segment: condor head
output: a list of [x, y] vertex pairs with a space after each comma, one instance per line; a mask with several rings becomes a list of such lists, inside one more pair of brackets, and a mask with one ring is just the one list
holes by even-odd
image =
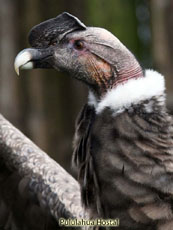
[[15, 60], [15, 70], [19, 75], [19, 69], [48, 68], [53, 68], [59, 71], [65, 71], [75, 78], [80, 80], [86, 83], [97, 97], [100, 98], [109, 89], [114, 87], [132, 77], [137, 77], [142, 75], [142, 71], [140, 66], [132, 54], [115, 36], [105, 29], [93, 27], [87, 27], [77, 18], [67, 13], [63, 13], [56, 17], [57, 18], [50, 19], [32, 28], [29, 34], [29, 42], [32, 48], [25, 49], [18, 54]]

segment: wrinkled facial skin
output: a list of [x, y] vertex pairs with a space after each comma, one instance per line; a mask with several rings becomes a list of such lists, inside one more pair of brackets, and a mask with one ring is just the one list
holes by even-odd
[[109, 89], [131, 77], [137, 77], [142, 74], [141, 68], [131, 52], [113, 35], [105, 29], [92, 27], [87, 27], [75, 17], [67, 13], [63, 13], [60, 15], [33, 27], [29, 35], [29, 42], [32, 48], [21, 51], [16, 58], [15, 65], [16, 72], [19, 73], [19, 68], [53, 68], [59, 71], [66, 71], [72, 76], [86, 83], [95, 94], [96, 96], [100, 97]]
[[105, 85], [108, 84], [107, 80], [111, 78], [112, 72], [111, 65], [105, 60], [101, 57], [98, 56], [93, 52], [92, 47], [94, 43], [94, 38], [95, 38], [92, 34], [92, 28], [87, 28], [87, 30], [82, 32], [76, 32], [68, 34], [62, 41], [54, 47], [53, 60], [54, 60], [52, 64], [54, 69], [60, 69], [68, 72], [72, 74], [76, 78], [83, 81], [89, 85], [93, 87]]
[[97, 46], [98, 44], [94, 42], [95, 38], [99, 36], [100, 32], [106, 33], [107, 31], [103, 29], [98, 28], [98, 34], [94, 35], [96, 28], [88, 28], [83, 31], [77, 31], [70, 33], [65, 36], [59, 41], [53, 38], [49, 43], [45, 41], [43, 42], [44, 46], [40, 46], [33, 44], [32, 45], [33, 48], [37, 48], [43, 52], [46, 52], [50, 54], [46, 58], [42, 59], [42, 63], [35, 67], [40, 68], [41, 64], [43, 69], [46, 62], [46, 66], [50, 65], [50, 67], [59, 70], [68, 72], [78, 79], [83, 81], [88, 84], [94, 86], [98, 85], [107, 84], [104, 78], [108, 79], [112, 74], [111, 65], [102, 57], [98, 57], [97, 53], [91, 52], [95, 50], [92, 49], [93, 45]]

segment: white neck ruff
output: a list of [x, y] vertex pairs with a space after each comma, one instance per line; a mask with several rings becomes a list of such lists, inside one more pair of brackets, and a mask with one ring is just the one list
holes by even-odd
[[109, 108], [116, 112], [116, 111], [120, 111], [130, 107], [132, 105], [141, 103], [141, 102], [151, 98], [163, 95], [164, 97], [164, 102], [165, 100], [165, 81], [163, 75], [153, 70], [146, 70], [145, 72], [145, 76], [140, 78], [135, 79], [131, 79], [124, 83], [108, 91], [100, 101], [98, 101], [92, 92], [89, 93], [88, 102], [89, 105], [93, 105], [95, 107], [96, 111], [97, 114], [101, 113], [104, 109], [108, 107]]

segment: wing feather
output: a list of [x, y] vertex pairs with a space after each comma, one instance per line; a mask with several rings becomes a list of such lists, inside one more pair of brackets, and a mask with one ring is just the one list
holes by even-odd
[[45, 229], [59, 229], [58, 223], [59, 217], [70, 218], [81, 218], [88, 214], [86, 214], [81, 206], [80, 189], [76, 180], [70, 175], [59, 165], [46, 154], [42, 151], [27, 138], [18, 130], [11, 125], [7, 120], [0, 115], [0, 228], [17, 230], [26, 229], [38, 230]]

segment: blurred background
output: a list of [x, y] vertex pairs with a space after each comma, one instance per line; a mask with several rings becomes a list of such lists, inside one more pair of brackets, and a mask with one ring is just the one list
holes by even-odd
[[6, 118], [52, 157], [60, 163], [67, 171], [71, 172], [70, 166], [72, 151], [72, 141], [74, 130], [75, 119], [81, 107], [87, 100], [87, 88], [80, 83], [66, 75], [52, 70], [42, 70], [22, 71], [18, 78], [13, 68], [14, 58], [21, 49], [28, 47], [27, 36], [30, 29], [35, 25], [45, 20], [56, 16], [64, 11], [66, 11], [80, 18], [86, 25], [103, 27], [109, 30], [119, 38], [135, 55], [144, 68], [153, 68], [165, 75], [166, 79], [168, 97], [167, 102], [170, 110], [173, 110], [173, 85], [172, 81], [173, 69], [173, 0], [69, 0], [0, 0], [0, 111]]

